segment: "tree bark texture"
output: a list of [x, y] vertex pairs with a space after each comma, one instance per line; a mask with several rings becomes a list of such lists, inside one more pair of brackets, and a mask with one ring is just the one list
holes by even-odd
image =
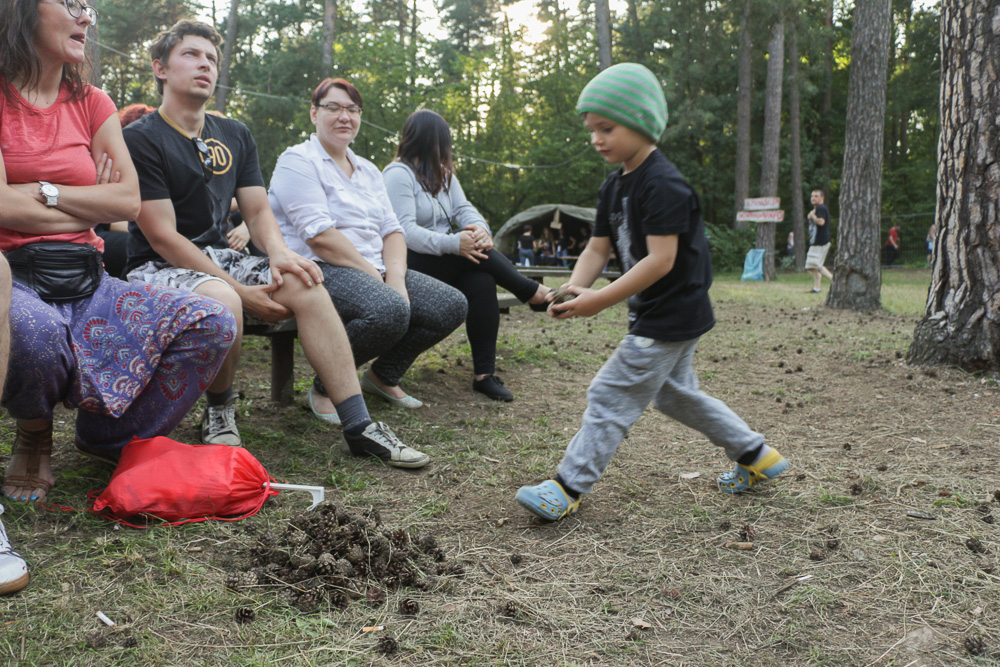
[[230, 9], [225, 40], [216, 91], [215, 97], [217, 111], [225, 113], [230, 83], [230, 70], [234, 45], [236, 40], [238, 11], [240, 0], [231, 0]]
[[642, 39], [641, 30], [636, 0], [628, 0], [628, 12], [633, 34], [633, 57], [636, 62], [641, 62], [646, 54], [646, 50], [643, 46]]
[[789, 64], [789, 80], [790, 86], [789, 99], [790, 152], [791, 166], [792, 218], [794, 238], [794, 258], [796, 271], [803, 271], [806, 252], [803, 196], [801, 146], [801, 121], [798, 41], [797, 28], [797, 17], [792, 17], [789, 26], [789, 42], [788, 46]]
[[[771, 29], [768, 50], [768, 58], [765, 103], [765, 121], [763, 133], [763, 153], [761, 169], [760, 196], [777, 196], [778, 188], [782, 92], [784, 56], [784, 18], [778, 17]], [[757, 223], [756, 247], [765, 249], [763, 264], [763, 272], [765, 280], [773, 280], [775, 276], [775, 223]]]
[[851, 44], [851, 61], [849, 77], [844, 158], [840, 194], [840, 219], [837, 231], [833, 282], [826, 303], [832, 307], [867, 311], [881, 308], [880, 240], [881, 186], [889, 40], [891, 32], [891, 0], [860, 0], [857, 5]]
[[751, 1], [746, 0], [740, 21], [740, 36], [738, 52], [737, 139], [735, 173], [734, 214], [734, 227], [740, 229], [750, 223], [735, 221], [735, 213], [742, 210], [745, 199], [749, 196], [751, 124], [752, 64], [752, 40], [750, 23], [751, 15]]
[[[97, 43], [100, 41], [99, 30], [99, 25], [93, 24], [88, 27], [88, 32], [85, 49], [87, 65], [85, 69], [88, 83], [97, 88], [103, 88], [103, 76], [101, 64], [101, 58], [100, 47]], [[91, 0], [87, 3], [96, 10], [100, 10], [98, 0]]]
[[821, 168], [824, 178], [830, 179], [831, 175], [830, 145], [831, 139], [829, 130], [832, 111], [833, 87], [833, 24], [834, 0], [827, 0], [825, 20], [824, 25], [826, 32], [826, 38], [824, 44], [824, 90], [821, 114], [822, 121], [821, 126], [821, 143], [820, 148]]
[[908, 355], [909, 363], [954, 365], [970, 370], [1000, 370], [1000, 0], [943, 0], [941, 10], [941, 77], [939, 150], [935, 252], [931, 283], [924, 317], [918, 325]]
[[609, 0], [596, 0], [595, 5], [596, 27], [598, 51], [598, 64], [601, 71], [610, 67], [612, 63], [611, 46], [611, 26]]
[[336, 21], [337, 7], [336, 0], [325, 0], [324, 4], [323, 37], [321, 59], [324, 75], [329, 76], [333, 63], [332, 53], [333, 51], [333, 45], [336, 29]]

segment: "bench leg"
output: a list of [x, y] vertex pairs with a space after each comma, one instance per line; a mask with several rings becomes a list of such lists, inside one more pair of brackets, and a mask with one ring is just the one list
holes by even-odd
[[273, 334], [271, 338], [271, 400], [286, 405], [291, 404], [293, 400], [294, 358], [294, 349], [296, 334], [292, 331]]

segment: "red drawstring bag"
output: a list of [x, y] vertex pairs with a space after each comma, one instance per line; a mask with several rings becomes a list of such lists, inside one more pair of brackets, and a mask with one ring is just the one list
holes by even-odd
[[188, 445], [161, 436], [148, 439], [134, 439], [123, 448], [120, 461], [108, 485], [93, 501], [93, 511], [116, 522], [133, 527], [146, 527], [128, 523], [125, 519], [142, 516], [155, 518], [172, 525], [204, 521], [209, 519], [235, 521], [252, 516], [258, 512], [268, 497], [279, 494], [269, 485], [273, 480], [259, 461], [244, 448], [221, 445]]

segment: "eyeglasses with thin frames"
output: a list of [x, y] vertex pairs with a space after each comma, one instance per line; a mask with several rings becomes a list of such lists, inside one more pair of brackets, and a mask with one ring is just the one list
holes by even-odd
[[212, 152], [204, 140], [199, 137], [193, 137], [192, 141], [196, 149], [200, 155], [200, 160], [202, 167], [204, 179], [206, 184], [211, 180], [214, 174], [214, 161]]
[[350, 117], [359, 117], [362, 113], [362, 108], [356, 105], [343, 106], [332, 102], [321, 105], [315, 105], [319, 108], [324, 109], [334, 115], [339, 115], [342, 111], [346, 111]]
[[77, 0], [64, 0], [64, 4], [70, 16], [75, 19], [80, 17], [83, 13], [86, 13], [92, 25], [97, 25], [98, 13], [96, 9]]

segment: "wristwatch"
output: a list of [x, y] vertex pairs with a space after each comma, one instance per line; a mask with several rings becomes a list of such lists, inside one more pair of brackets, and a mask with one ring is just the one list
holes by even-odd
[[51, 207], [56, 207], [58, 203], [59, 191], [57, 187], [48, 182], [40, 181], [40, 192], [45, 198], [45, 205]]

